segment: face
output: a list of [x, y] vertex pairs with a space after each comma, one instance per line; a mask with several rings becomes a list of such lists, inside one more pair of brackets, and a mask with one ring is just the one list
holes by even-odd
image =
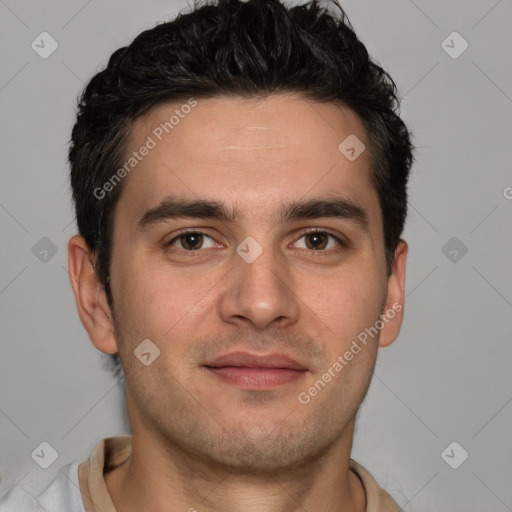
[[[400, 295], [398, 278], [386, 274], [382, 221], [378, 198], [370, 180], [370, 146], [359, 118], [347, 107], [309, 102], [296, 95], [274, 95], [264, 99], [217, 98], [199, 101], [192, 109], [181, 109], [182, 103], [162, 105], [134, 123], [127, 159], [143, 145], [153, 146], [124, 179], [122, 194], [115, 211], [111, 276], [115, 338], [126, 376], [128, 411], [133, 432], [150, 431], [166, 443], [216, 463], [262, 471], [296, 465], [318, 456], [346, 435], [368, 387], [374, 366], [380, 336], [391, 342], [399, 331], [399, 313], [363, 345], [361, 333], [373, 326]], [[367, 148], [352, 162], [337, 148], [342, 141], [353, 133]], [[133, 354], [144, 339], [149, 343], [149, 365], [144, 364]], [[178, 108], [181, 114], [168, 133], [159, 129]]]

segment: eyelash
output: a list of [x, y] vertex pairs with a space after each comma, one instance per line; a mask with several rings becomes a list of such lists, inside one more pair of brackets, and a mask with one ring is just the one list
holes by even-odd
[[[348, 244], [328, 230], [315, 228], [312, 228], [300, 234], [302, 235], [296, 240], [299, 240], [307, 235], [316, 234], [326, 234], [337, 242], [343, 248], [347, 248]], [[184, 230], [168, 242], [164, 243], [166, 247], [171, 247], [174, 242], [178, 240], [183, 236], [187, 234], [200, 234], [214, 240], [210, 235], [195, 228], [189, 228]], [[334, 249], [322, 249], [318, 250], [308, 249], [302, 249], [319, 256], [327, 255], [333, 252], [339, 252], [341, 249]], [[175, 248], [173, 248], [183, 253], [187, 253], [194, 257], [205, 250], [205, 249], [190, 250]]]

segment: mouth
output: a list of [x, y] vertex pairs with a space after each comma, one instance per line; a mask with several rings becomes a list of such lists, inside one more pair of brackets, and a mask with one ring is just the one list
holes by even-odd
[[228, 383], [244, 389], [272, 389], [295, 381], [304, 377], [308, 370], [304, 365], [284, 354], [257, 355], [246, 352], [233, 352], [221, 356], [212, 361], [202, 365], [211, 375]]

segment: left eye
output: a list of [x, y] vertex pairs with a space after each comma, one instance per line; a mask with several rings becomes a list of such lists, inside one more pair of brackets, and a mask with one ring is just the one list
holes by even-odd
[[328, 232], [318, 231], [312, 231], [314, 232], [309, 232], [302, 235], [299, 240], [304, 239], [306, 240], [305, 245], [306, 245], [305, 249], [314, 251], [331, 249], [333, 246], [329, 246], [329, 238], [335, 241], [334, 246], [338, 245], [342, 245], [340, 240], [336, 237]]

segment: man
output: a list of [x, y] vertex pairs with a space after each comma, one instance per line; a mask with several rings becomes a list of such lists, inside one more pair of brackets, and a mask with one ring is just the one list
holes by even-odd
[[409, 132], [396, 113], [398, 102], [393, 80], [371, 60], [342, 11], [332, 12], [313, 3], [289, 8], [274, 0], [221, 0], [216, 4], [205, 4], [139, 35], [130, 45], [114, 52], [106, 68], [91, 79], [81, 98], [69, 154], [72, 186], [79, 232], [69, 243], [69, 274], [80, 317], [96, 349], [119, 358], [125, 379], [127, 409], [132, 435], [101, 440], [87, 461], [68, 465], [38, 499], [14, 488], [0, 509], [95, 512], [254, 511], [377, 512], [401, 510], [365, 468], [350, 458], [356, 415], [369, 387], [379, 347], [391, 345], [399, 333], [403, 312], [407, 243], [400, 238], [407, 211], [406, 185], [413, 158]]

